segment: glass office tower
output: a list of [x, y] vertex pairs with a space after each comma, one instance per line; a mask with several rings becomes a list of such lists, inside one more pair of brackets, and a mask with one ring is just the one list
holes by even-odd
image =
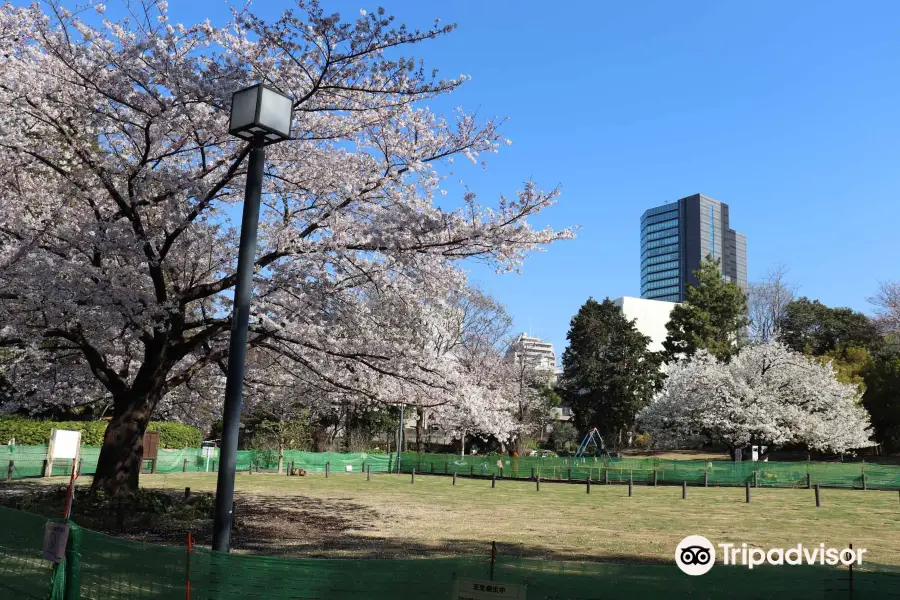
[[641, 217], [641, 298], [677, 302], [684, 301], [688, 283], [697, 283], [693, 274], [704, 257], [708, 255], [720, 260], [723, 273], [726, 279], [736, 282], [743, 290], [747, 290], [746, 236], [729, 228], [729, 206], [699, 193], [671, 203], [649, 209]]

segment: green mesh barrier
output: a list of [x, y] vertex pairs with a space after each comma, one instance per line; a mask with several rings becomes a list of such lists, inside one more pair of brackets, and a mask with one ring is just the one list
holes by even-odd
[[[631, 480], [638, 483], [680, 484], [684, 482], [695, 485], [706, 483], [711, 486], [742, 486], [746, 484], [763, 487], [804, 487], [817, 484], [827, 487], [862, 488], [865, 474], [865, 486], [872, 489], [900, 489], [900, 466], [861, 463], [776, 462], [671, 460], [648, 458], [595, 458], [468, 456], [433, 454], [403, 453], [400, 459], [400, 471], [406, 473], [414, 469], [420, 473], [471, 475], [488, 477], [493, 476], [516, 479], [539, 477], [548, 480], [591, 480], [601, 482], [623, 483]], [[398, 470], [395, 463], [391, 469]]]
[[0, 598], [31, 598], [44, 600], [49, 597], [53, 572], [52, 564], [42, 559], [43, 532], [48, 519], [31, 514], [0, 507]]
[[[588, 478], [600, 482], [623, 483], [631, 480], [637, 483], [687, 484], [718, 486], [742, 486], [748, 483], [762, 487], [803, 487], [817, 484], [827, 487], [886, 489], [900, 489], [900, 466], [863, 463], [774, 462], [675, 460], [648, 458], [598, 458], [464, 456], [445, 454], [420, 454], [409, 452], [399, 455], [399, 470], [407, 473], [414, 469], [419, 473], [452, 474], [527, 479], [538, 477], [549, 480], [584, 480]], [[327, 465], [333, 473], [362, 472], [364, 467], [374, 472], [397, 472], [398, 454], [338, 453], [332, 452], [320, 453], [286, 450], [283, 457], [282, 468], [299, 468], [311, 472], [324, 472]], [[207, 462], [200, 449], [160, 449], [155, 472], [164, 474], [186, 472], [218, 471], [219, 466], [218, 450]], [[46, 446], [7, 446], [6, 458], [13, 461], [13, 478], [41, 477], [46, 456]], [[254, 470], [272, 472], [278, 471], [278, 454], [237, 451], [236, 466], [238, 471]], [[95, 474], [100, 448], [83, 446], [79, 463], [83, 475]], [[72, 461], [56, 460], [53, 465], [53, 475], [64, 476], [70, 473]], [[151, 470], [151, 461], [144, 461], [144, 472]], [[0, 479], [6, 471], [0, 463]]]
[[[308, 559], [215, 553], [203, 548], [165, 547], [110, 537], [72, 525], [67, 560], [56, 569], [40, 558], [45, 518], [0, 507], [0, 598], [67, 600], [193, 600], [366, 599], [378, 600], [450, 598], [455, 577], [491, 578], [490, 556], [411, 560]], [[492, 567], [495, 582], [526, 586], [529, 600], [574, 599], [728, 598], [734, 600], [777, 598], [808, 599], [900, 598], [900, 568], [880, 565], [857, 566], [852, 575], [846, 567], [759, 567], [752, 569], [717, 566], [701, 578], [683, 575], [674, 564], [633, 564], [591, 563], [499, 556]]]

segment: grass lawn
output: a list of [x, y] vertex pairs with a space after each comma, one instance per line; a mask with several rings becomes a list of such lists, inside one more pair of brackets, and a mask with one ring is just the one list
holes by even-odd
[[[419, 475], [411, 486], [409, 475], [374, 474], [369, 482], [364, 475], [339, 473], [327, 478], [320, 474], [304, 477], [238, 474], [236, 481], [236, 521], [233, 546], [237, 551], [296, 556], [415, 558], [489, 553], [491, 540], [497, 542], [499, 554], [516, 556], [612, 562], [670, 563], [676, 544], [688, 534], [704, 535], [714, 543], [731, 542], [770, 547], [803, 545], [867, 548], [866, 562], [900, 566], [900, 500], [897, 492], [822, 489], [822, 508], [816, 508], [812, 489], [752, 489], [752, 503], [745, 504], [745, 489], [689, 487], [686, 501], [681, 498], [681, 487], [635, 485], [631, 499], [626, 485], [593, 485], [588, 496], [583, 484], [542, 484], [539, 493], [531, 481], [498, 481], [494, 490], [489, 480], [459, 478], [453, 487], [450, 477]], [[216, 474], [142, 475], [142, 486], [181, 492], [189, 486], [194, 494], [215, 491]], [[196, 526], [201, 543], [208, 543], [208, 527]]]

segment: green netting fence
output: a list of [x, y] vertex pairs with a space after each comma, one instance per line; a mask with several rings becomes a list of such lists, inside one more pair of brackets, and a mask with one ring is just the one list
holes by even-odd
[[[386, 472], [396, 469], [397, 454], [343, 453], [330, 452], [320, 453], [289, 450], [284, 452], [282, 469], [293, 467], [311, 472], [324, 472], [327, 466], [332, 471], [346, 471], [361, 472], [364, 466], [374, 472]], [[217, 471], [219, 464], [219, 450], [213, 448], [209, 456], [205, 456], [202, 449], [159, 449], [155, 467], [150, 460], [144, 461], [143, 470], [167, 473]], [[7, 478], [16, 479], [42, 476], [47, 456], [47, 446], [6, 446], [6, 451], [0, 450], [0, 470], [0, 479]], [[278, 471], [278, 453], [267, 452], [237, 451], [236, 467], [237, 471], [248, 471], [251, 467], [258, 471]], [[82, 446], [77, 466], [80, 474], [91, 475], [95, 473], [100, 451], [99, 447]], [[58, 459], [53, 461], [52, 476], [69, 475], [73, 466], [71, 459]]]
[[574, 599], [694, 598], [765, 599], [779, 597], [797, 599], [900, 598], [900, 568], [874, 564], [855, 568], [806, 566], [745, 568], [718, 565], [701, 578], [683, 575], [674, 564], [617, 564], [559, 561], [497, 556], [492, 568], [490, 556], [409, 560], [359, 559], [307, 559], [216, 553], [206, 549], [153, 545], [105, 536], [70, 523], [71, 531], [65, 559], [57, 566], [42, 559], [42, 541], [46, 519], [36, 515], [0, 507], [0, 598], [47, 600], [183, 600], [373, 599], [378, 600], [451, 598], [455, 578], [491, 579], [500, 584], [525, 585], [529, 600]]
[[[311, 472], [361, 472], [364, 468], [376, 472], [409, 472], [413, 469], [420, 473], [451, 474], [520, 479], [571, 480], [622, 483], [632, 480], [637, 483], [679, 484], [725, 486], [794, 487], [820, 486], [865, 489], [900, 489], [900, 466], [857, 462], [750, 462], [672, 460], [653, 458], [587, 458], [484, 456], [406, 453], [400, 454], [338, 453], [334, 452], [318, 453], [289, 450], [284, 452], [282, 467], [302, 469]], [[155, 467], [157, 473], [218, 471], [219, 458], [217, 448], [207, 458], [201, 449], [165, 450], [160, 449]], [[47, 454], [46, 446], [19, 446], [7, 446], [7, 470], [13, 479], [41, 476]], [[273, 452], [238, 451], [236, 467], [238, 471], [278, 471], [278, 455]], [[80, 473], [91, 476], [95, 471], [100, 449], [95, 447], [82, 447], [78, 468]], [[52, 469], [53, 475], [67, 475], [72, 467], [72, 460], [55, 460]], [[145, 470], [152, 470], [151, 461], [146, 461]]]
[[571, 480], [622, 483], [632, 480], [636, 483], [681, 484], [720, 486], [743, 486], [747, 483], [760, 487], [805, 487], [818, 484], [822, 486], [865, 489], [900, 489], [900, 466], [855, 462], [851, 463], [746, 461], [742, 462], [683, 460], [672, 460], [652, 458], [590, 458], [483, 456], [461, 456], [457, 455], [404, 453], [400, 458], [400, 472], [409, 472], [413, 469], [420, 473], [448, 474], [519, 479]]

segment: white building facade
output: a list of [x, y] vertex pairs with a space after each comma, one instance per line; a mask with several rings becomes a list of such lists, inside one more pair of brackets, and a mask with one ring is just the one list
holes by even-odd
[[523, 333], [512, 342], [507, 352], [507, 358], [519, 361], [536, 371], [552, 373], [555, 378], [557, 369], [556, 364], [556, 356], [551, 343], [535, 337], [530, 337]]
[[626, 319], [635, 321], [636, 328], [651, 340], [647, 350], [658, 352], [663, 350], [663, 343], [667, 336], [666, 324], [669, 322], [672, 309], [676, 306], [675, 302], [662, 301], [631, 297], [622, 297], [612, 301], [621, 308]]

